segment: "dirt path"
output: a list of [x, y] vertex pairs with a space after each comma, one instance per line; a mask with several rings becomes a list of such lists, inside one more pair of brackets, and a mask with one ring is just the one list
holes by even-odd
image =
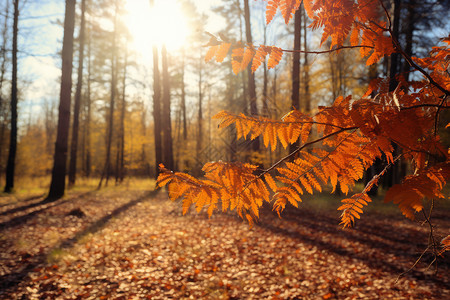
[[[423, 269], [428, 257], [419, 268], [395, 282], [398, 275], [409, 268], [423, 248], [427, 229], [400, 217], [388, 220], [375, 216], [367, 217], [353, 230], [340, 230], [336, 216], [305, 209], [287, 211], [281, 221], [266, 210], [259, 224], [250, 230], [247, 224], [230, 214], [218, 214], [209, 219], [203, 214], [192, 214], [182, 217], [180, 208], [167, 200], [165, 194], [145, 191], [104, 191], [72, 195], [54, 203], [42, 205], [39, 198], [0, 208], [0, 299], [128, 299], [132, 298], [173, 299], [355, 299], [450, 299], [450, 261], [448, 253], [439, 263], [440, 270], [437, 276]], [[448, 219], [441, 217], [439, 226], [448, 231]]]

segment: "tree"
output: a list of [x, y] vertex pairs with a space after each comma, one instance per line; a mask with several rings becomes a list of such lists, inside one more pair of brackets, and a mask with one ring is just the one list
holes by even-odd
[[64, 194], [65, 188], [66, 164], [68, 145], [68, 139], [71, 103], [72, 71], [73, 49], [73, 38], [75, 18], [75, 0], [66, 0], [64, 26], [64, 33], [62, 53], [61, 83], [60, 94], [60, 102], [58, 116], [57, 136], [55, 145], [54, 160], [51, 183], [49, 193], [46, 200], [51, 201], [61, 198]]
[[[0, 47], [0, 60], [1, 58], [0, 67], [0, 143], [6, 146], [7, 144], [5, 138], [7, 113], [8, 111], [6, 107], [6, 95], [4, 95], [3, 90], [5, 85], [4, 84], [6, 81], [6, 75], [7, 71], [6, 68], [8, 59], [7, 54], [7, 43], [9, 39], [9, 33], [8, 35], [9, 28], [8, 24], [9, 12], [9, 1], [6, 1], [4, 9], [4, 21], [2, 27], [1, 33], [2, 43]], [[0, 147], [0, 177], [1, 179], [4, 171], [4, 166], [3, 147]]]
[[6, 182], [4, 191], [8, 193], [12, 192], [14, 187], [15, 160], [16, 156], [17, 148], [17, 105], [18, 101], [17, 90], [17, 56], [18, 48], [17, 50], [18, 29], [19, 7], [19, 0], [15, 0], [14, 3], [13, 39], [12, 60], [12, 71], [11, 94], [11, 100], [10, 104], [11, 108], [10, 112], [11, 114], [11, 121], [10, 137], [9, 150], [6, 173]]
[[124, 58], [123, 72], [122, 83], [122, 94], [120, 106], [119, 131], [119, 137], [117, 141], [117, 146], [116, 167], [116, 183], [123, 181], [125, 173], [124, 167], [125, 137], [125, 123], [126, 101], [126, 81], [127, 77], [128, 55], [128, 48], [125, 49]]
[[[449, 152], [441, 142], [437, 125], [441, 112], [450, 108], [448, 104], [450, 76], [447, 71], [449, 66], [450, 36], [442, 39], [443, 45], [433, 47], [428, 57], [414, 59], [404, 51], [397, 38], [391, 16], [382, 1], [323, 1], [305, 0], [304, 5], [305, 11], [312, 21], [311, 28], [323, 28], [322, 44], [331, 39], [329, 50], [309, 51], [316, 54], [344, 51], [350, 48], [358, 49], [369, 67], [384, 57], [396, 53], [405, 59], [415, 71], [424, 78], [420, 81], [410, 82], [401, 77], [397, 77], [398, 85], [395, 90], [390, 89], [390, 78], [376, 78], [370, 83], [366, 93], [360, 98], [338, 96], [330, 106], [320, 108], [313, 116], [294, 110], [285, 115], [281, 121], [223, 111], [214, 116], [220, 120], [219, 128], [224, 128], [234, 124], [239, 138], [262, 138], [264, 145], [274, 151], [279, 140], [284, 149], [300, 140], [299, 146], [292, 152], [262, 172], [254, 164], [242, 163], [210, 162], [203, 167], [205, 179], [198, 179], [183, 173], [170, 171], [162, 167], [158, 182], [159, 186], [168, 185], [170, 199], [183, 198], [183, 210], [185, 214], [194, 203], [198, 212], [205, 207], [210, 215], [220, 207], [224, 210], [234, 210], [251, 224], [258, 218], [260, 208], [264, 201], [271, 202], [275, 211], [280, 215], [288, 203], [298, 208], [304, 192], [312, 194], [314, 190], [321, 192], [328, 184], [335, 190], [338, 185], [343, 194], [348, 194], [370, 166], [383, 155], [387, 158], [384, 168], [370, 180], [362, 190], [343, 200], [340, 207], [342, 226], [350, 227], [371, 201], [368, 192], [401, 157], [410, 163], [415, 174], [405, 176], [400, 184], [395, 185], [386, 192], [385, 201], [397, 203], [404, 216], [413, 219], [416, 213], [422, 213], [432, 229], [431, 214], [425, 212], [424, 197], [432, 200], [445, 199], [443, 189], [450, 177], [450, 165]], [[287, 50], [274, 46], [239, 45], [217, 38], [210, 41], [208, 57], [221, 61], [227, 55], [225, 49], [233, 49], [232, 63], [243, 70], [251, 63], [252, 71], [256, 70], [269, 55], [268, 67], [272, 68], [278, 64], [284, 53], [300, 50]], [[269, 23], [279, 9], [287, 24], [297, 9], [301, 1], [268, 1], [267, 18]], [[447, 241], [447, 248], [439, 248], [433, 235], [426, 250], [431, 249], [435, 258], [448, 248], [449, 236], [442, 241]], [[392, 144], [402, 148], [403, 152], [396, 156]]]
[[153, 108], [154, 130], [154, 135], [155, 157], [155, 164], [157, 169], [154, 176], [157, 176], [158, 172], [158, 165], [163, 162], [162, 151], [162, 129], [161, 106], [161, 88], [159, 66], [159, 59], [158, 50], [157, 46], [153, 46], [153, 100]]
[[[255, 78], [254, 74], [251, 69], [251, 65], [249, 63], [247, 67], [248, 85], [248, 92], [250, 107], [250, 113], [253, 117], [258, 115], [257, 100], [256, 89]], [[244, 0], [244, 10], [245, 28], [246, 40], [248, 44], [253, 44], [252, 35], [250, 17], [250, 13], [249, 2], [248, 0]], [[260, 147], [259, 143], [259, 139], [255, 139], [252, 143], [252, 151], [259, 151]]]
[[[294, 51], [293, 55], [292, 68], [292, 81], [291, 102], [292, 108], [300, 110], [300, 51]], [[294, 45], [293, 49], [296, 50], [301, 50], [301, 42], [302, 20], [302, 10], [296, 10], [294, 17]], [[293, 152], [299, 146], [296, 144], [292, 144], [290, 147], [290, 152]]]
[[119, 4], [117, 0], [113, 3], [115, 4], [114, 21], [114, 26], [112, 34], [111, 68], [110, 97], [108, 120], [108, 123], [106, 145], [106, 155], [105, 162], [98, 188], [101, 188], [104, 177], [105, 177], [105, 185], [108, 185], [109, 177], [111, 174], [111, 149], [113, 137], [114, 125], [114, 113], [116, 97], [117, 89], [117, 66], [118, 62], [117, 53], [117, 35], [118, 28], [117, 28]]
[[162, 84], [163, 88], [162, 103], [162, 120], [163, 146], [163, 163], [173, 169], [174, 165], [173, 154], [172, 140], [171, 109], [170, 81], [168, 67], [168, 57], [167, 51], [165, 46], [163, 45], [161, 50], [162, 66]]
[[82, 0], [81, 5], [81, 20], [79, 38], [79, 54], [78, 69], [77, 76], [78, 74], [75, 96], [74, 109], [72, 129], [71, 148], [70, 154], [69, 173], [69, 185], [74, 185], [76, 178], [77, 157], [78, 143], [79, 119], [81, 97], [81, 93], [83, 78], [84, 49], [85, 41], [85, 22], [86, 0]]

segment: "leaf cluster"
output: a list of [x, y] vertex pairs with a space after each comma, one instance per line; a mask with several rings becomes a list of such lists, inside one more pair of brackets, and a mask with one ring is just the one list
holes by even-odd
[[[399, 86], [393, 91], [388, 88], [392, 79], [388, 78], [372, 80], [366, 93], [361, 99], [354, 99], [350, 96], [336, 98], [332, 106], [320, 108], [313, 117], [293, 109], [280, 120], [231, 113], [223, 111], [215, 116], [220, 122], [219, 128], [235, 126], [238, 138], [253, 139], [262, 138], [264, 146], [275, 152], [278, 142], [285, 148], [293, 144], [299, 145], [296, 150], [264, 171], [251, 164], [215, 162], [204, 165], [205, 179], [197, 179], [182, 173], [174, 173], [163, 168], [157, 184], [161, 187], [168, 184], [171, 199], [183, 198], [184, 213], [194, 203], [198, 211], [205, 207], [210, 215], [217, 209], [220, 199], [223, 210], [234, 209], [251, 223], [258, 217], [258, 211], [264, 201], [272, 203], [274, 209], [279, 215], [288, 203], [298, 208], [303, 194], [321, 190], [330, 185], [334, 192], [338, 187], [346, 196], [377, 158], [386, 157], [387, 167], [372, 179], [362, 192], [342, 200], [341, 211], [341, 224], [345, 227], [351, 226], [371, 201], [367, 193], [378, 181], [388, 168], [397, 162], [400, 157], [412, 165], [413, 175], [406, 176], [401, 184], [393, 186], [387, 193], [385, 200], [396, 203], [406, 217], [413, 218], [415, 213], [423, 210], [423, 198], [440, 199], [446, 198], [442, 191], [450, 176], [449, 150], [442, 145], [437, 130], [437, 122], [440, 111], [448, 108], [447, 100], [450, 94], [449, 55], [450, 38], [443, 39], [445, 46], [433, 48], [428, 58], [409, 58], [392, 35], [389, 15], [381, 2], [370, 0], [353, 1], [349, 0], [303, 0], [304, 7], [311, 21], [311, 29], [323, 28], [322, 44], [331, 38], [330, 50], [312, 52], [323, 53], [358, 47], [368, 66], [397, 51], [418, 71], [424, 75], [424, 81], [407, 81], [401, 75], [395, 78]], [[245, 69], [250, 63], [254, 72], [268, 56], [268, 67], [272, 68], [278, 64], [284, 52], [298, 51], [263, 45], [258, 47], [240, 42], [224, 41], [213, 36], [205, 60], [223, 61], [230, 51], [233, 70], [236, 74]], [[268, 24], [279, 9], [287, 24], [302, 2], [291, 0], [268, 0], [266, 18]], [[400, 156], [394, 157], [394, 144], [403, 150]], [[343, 45], [348, 39], [350, 46]]]

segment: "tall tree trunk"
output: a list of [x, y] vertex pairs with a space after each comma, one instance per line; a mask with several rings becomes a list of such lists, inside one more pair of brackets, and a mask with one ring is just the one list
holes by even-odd
[[198, 86], [198, 115], [197, 119], [198, 127], [197, 137], [196, 152], [197, 157], [199, 157], [203, 146], [202, 144], [203, 142], [203, 113], [202, 109], [203, 103], [203, 96], [202, 83], [203, 85], [202, 78], [202, 61], [201, 56], [199, 61]]
[[164, 148], [163, 157], [164, 165], [172, 171], [174, 167], [172, 140], [171, 117], [170, 96], [170, 81], [168, 69], [168, 64], [167, 51], [165, 46], [163, 44], [161, 53], [162, 59], [163, 99], [162, 97], [162, 101], [163, 105], [162, 116], [162, 127], [164, 143], [163, 144], [163, 150]]
[[163, 163], [162, 150], [162, 133], [161, 100], [161, 85], [160, 78], [158, 50], [156, 46], [153, 46], [153, 108], [154, 130], [155, 158], [155, 168], [156, 166], [155, 175], [155, 179], [158, 175], [159, 171], [159, 164]]
[[[231, 63], [228, 63], [227, 68], [228, 66], [228, 86], [227, 88], [228, 94], [227, 98], [228, 102], [228, 106], [231, 111], [235, 111], [232, 109], [234, 108], [236, 96], [235, 95], [236, 91], [235, 78], [236, 78], [233, 72]], [[233, 126], [229, 126], [229, 138], [230, 142], [228, 160], [231, 161], [236, 161], [237, 159], [237, 147], [236, 130]]]
[[91, 118], [91, 109], [92, 105], [91, 100], [91, 76], [92, 70], [91, 66], [92, 62], [91, 53], [91, 35], [89, 35], [88, 44], [88, 68], [87, 85], [86, 98], [85, 96], [86, 102], [86, 118], [85, 122], [86, 132], [85, 137], [86, 141], [85, 146], [86, 146], [85, 157], [85, 166], [84, 164], [85, 172], [85, 176], [90, 178], [91, 170], [91, 138], [90, 134]]
[[[263, 65], [263, 100], [262, 98], [263, 104], [262, 115], [265, 117], [269, 117], [268, 98], [268, 73], [266, 60], [264, 60]], [[264, 21], [263, 28], [263, 38], [264, 36], [263, 42], [265, 46], [267, 42], [267, 26], [265, 22]]]
[[70, 116], [71, 102], [72, 72], [73, 48], [73, 38], [75, 15], [75, 0], [66, 0], [63, 43], [62, 54], [62, 70], [60, 96], [60, 101], [58, 119], [57, 136], [55, 145], [54, 162], [52, 173], [52, 178], [49, 193], [46, 200], [50, 201], [58, 199], [64, 195], [65, 187], [66, 165], [68, 145], [68, 137]]
[[114, 25], [113, 34], [113, 39], [111, 55], [111, 76], [110, 99], [108, 122], [107, 134], [106, 155], [105, 164], [98, 187], [100, 189], [105, 176], [105, 186], [108, 186], [109, 177], [111, 174], [111, 149], [113, 136], [114, 118], [115, 99], [116, 95], [117, 67], [117, 56], [116, 52], [117, 42], [117, 26], [118, 4], [117, 0], [116, 0], [115, 5]]
[[[254, 116], [258, 116], [257, 100], [256, 91], [255, 78], [254, 74], [251, 69], [251, 64], [249, 64], [247, 68], [248, 84], [248, 93], [250, 105], [250, 115]], [[251, 26], [250, 17], [249, 0], [244, 0], [244, 10], [245, 26], [246, 40], [248, 44], [253, 44], [252, 39]], [[259, 139], [257, 137], [252, 143], [252, 151], [259, 151], [260, 147]]]
[[186, 106], [186, 99], [185, 82], [185, 78], [184, 80], [185, 74], [185, 52], [183, 48], [182, 59], [181, 82], [181, 108], [182, 112], [183, 132], [183, 140], [186, 141], [188, 136], [187, 127]]
[[309, 87], [309, 68], [308, 55], [307, 50], [308, 52], [307, 39], [307, 18], [304, 9], [301, 9], [303, 16], [303, 41], [304, 45], [303, 45], [305, 53], [304, 54], [304, 64], [303, 68], [304, 74], [304, 104], [305, 112], [307, 113], [311, 111], [311, 103]]
[[[292, 76], [292, 80], [291, 103], [292, 109], [300, 110], [300, 55], [301, 45], [302, 14], [302, 10], [298, 9], [295, 13], [294, 20], [294, 50], [298, 50], [293, 53]], [[299, 141], [298, 143], [291, 144], [289, 148], [289, 152], [291, 153], [297, 149], [299, 145]]]
[[10, 139], [9, 152], [7, 164], [6, 175], [6, 183], [4, 191], [8, 193], [12, 192], [14, 187], [15, 160], [16, 156], [17, 146], [17, 105], [18, 101], [17, 92], [17, 48], [18, 28], [19, 6], [19, 0], [15, 0], [14, 4], [13, 37], [12, 62], [12, 70], [11, 93], [11, 120]]
[[125, 124], [126, 102], [126, 78], [127, 74], [128, 56], [128, 48], [126, 48], [125, 55], [124, 67], [123, 71], [122, 94], [122, 99], [120, 117], [120, 147], [119, 154], [120, 152], [119, 161], [119, 166], [118, 177], [120, 182], [122, 182], [124, 178], [125, 172], [124, 163], [125, 141]]
[[81, 5], [81, 19], [79, 39], [79, 54], [78, 75], [75, 96], [74, 109], [72, 129], [71, 148], [70, 155], [69, 172], [68, 176], [69, 180], [69, 187], [74, 185], [76, 180], [77, 153], [78, 147], [79, 116], [80, 110], [81, 96], [83, 77], [84, 48], [85, 40], [85, 20], [86, 0], [82, 0]]
[[[413, 39], [415, 29], [416, 15], [416, 7], [417, 3], [416, 0], [409, 0], [408, 6], [407, 9], [407, 19], [406, 17], [407, 22], [405, 36], [405, 41], [406, 41], [404, 50], [406, 54], [407, 54], [411, 57], [413, 55], [412, 51]], [[402, 66], [401, 72], [405, 74], [404, 75], [407, 82], [409, 79], [410, 66], [408, 62], [405, 60], [402, 65]]]
[[[398, 84], [398, 82], [395, 77], [397, 74], [399, 70], [400, 60], [401, 56], [397, 53], [393, 53], [390, 57], [390, 65], [389, 74], [390, 80], [389, 89], [390, 91], [394, 91]], [[401, 0], [393, 0], [394, 10], [393, 17], [392, 15], [393, 21], [392, 35], [398, 40], [399, 36], [400, 19], [401, 5]]]
[[[398, 84], [398, 80], [395, 78], [399, 71], [401, 63], [401, 57], [399, 53], [393, 53], [390, 58], [391, 58], [390, 64], [389, 75], [390, 79], [389, 84], [389, 90], [394, 91]], [[401, 14], [401, 10], [402, 0], [393, 0], [394, 9], [392, 35], [399, 41], [400, 22]], [[384, 183], [385, 187], [389, 187], [395, 184], [399, 183], [400, 178], [399, 175], [399, 164], [395, 164], [392, 168], [388, 169], [386, 174]], [[397, 144], [393, 144], [394, 149], [393, 154], [395, 157], [401, 153], [401, 150]]]
[[[4, 21], [2, 29], [2, 43], [0, 51], [1, 55], [0, 78], [0, 143], [6, 147], [6, 142], [4, 141], [5, 137], [6, 117], [5, 100], [1, 92], [3, 89], [3, 84], [5, 80], [6, 68], [6, 62], [7, 58], [6, 56], [7, 50], [6, 50], [8, 38], [8, 34], [9, 28], [8, 24], [9, 14], [9, 1], [7, 1], [4, 13]], [[3, 147], [0, 147], [0, 179], [2, 178], [4, 170], [3, 159]]]

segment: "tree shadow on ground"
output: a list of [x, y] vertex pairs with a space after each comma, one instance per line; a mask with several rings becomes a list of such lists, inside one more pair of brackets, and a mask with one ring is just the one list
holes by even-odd
[[[25, 266], [20, 270], [14, 273], [11, 273], [0, 276], [0, 297], [2, 293], [7, 293], [8, 290], [13, 289], [22, 282], [28, 279], [28, 275], [35, 269], [43, 264], [47, 263], [47, 258], [50, 253], [57, 249], [62, 249], [67, 250], [75, 245], [76, 242], [81, 238], [89, 234], [97, 232], [106, 226], [106, 225], [110, 220], [141, 202], [152, 199], [159, 191], [150, 191], [141, 196], [126, 203], [118, 207], [108, 214], [102, 217], [83, 230], [75, 234], [75, 236], [66, 239], [62, 241], [56, 246], [45, 252], [42, 252], [35, 256], [27, 257]], [[51, 207], [83, 197], [88, 194], [92, 193], [91, 191], [73, 199], [68, 199], [32, 213], [33, 216]]]
[[[29, 209], [35, 207], [42, 205], [41, 201], [40, 201], [26, 205], [22, 205], [25, 202], [29, 202], [34, 200], [39, 199], [45, 196], [46, 195], [38, 195], [40, 196], [35, 196], [24, 199], [19, 201], [18, 203], [20, 203], [22, 206], [15, 207], [0, 213], [0, 216], [11, 214]], [[1, 205], [4, 206], [12, 205], [14, 203], [10, 203], [10, 204]]]
[[[39, 199], [45, 196], [45, 194], [41, 194], [32, 196], [22, 199], [18, 199], [16, 200], [18, 201], [14, 202], [7, 203], [0, 205], [0, 208], [3, 207], [12, 205], [20, 203], [20, 204], [28, 202]], [[3, 215], [11, 213], [10, 211], [18, 209], [22, 207], [24, 206], [21, 206], [19, 207], [0, 213], [0, 215]], [[20, 210], [16, 210], [18, 211]]]
[[[360, 261], [371, 268], [400, 275], [407, 270], [404, 264], [409, 261], [412, 265], [420, 255], [420, 251], [427, 247], [424, 243], [417, 245], [417, 241], [427, 241], [428, 237], [427, 233], [412, 229], [396, 229], [394, 225], [387, 222], [380, 222], [376, 224], [372, 222], [359, 224], [357, 228], [346, 230], [341, 229], [338, 218], [333, 218], [326, 215], [304, 209], [300, 210], [289, 210], [284, 213], [280, 222], [273, 221], [277, 216], [268, 211], [264, 215], [268, 216], [259, 222], [258, 226], [276, 233], [296, 239], [300, 242], [314, 246], [319, 249]], [[436, 283], [446, 288], [450, 288], [450, 282], [416, 269], [404, 275], [419, 280], [428, 280]], [[450, 261], [448, 255], [438, 262], [441, 274], [450, 272]], [[373, 252], [369, 253], [359, 250], [356, 243], [367, 245]], [[382, 259], [389, 254], [395, 258], [391, 260]], [[432, 260], [432, 257], [423, 256], [423, 261]], [[286, 222], [289, 222], [295, 226], [290, 227]], [[357, 246], [344, 246], [352, 243]], [[414, 246], [420, 250], [414, 251]], [[405, 233], [400, 237], [400, 232]], [[328, 238], [321, 239], [324, 235]]]
[[93, 193], [93, 191], [89, 191], [78, 195], [74, 197], [70, 198], [62, 198], [58, 200], [51, 202], [45, 202], [41, 201], [24, 206], [8, 210], [0, 214], [0, 216], [5, 215], [11, 214], [39, 207], [41, 208], [32, 211], [23, 215], [17, 216], [12, 218], [7, 221], [0, 223], [0, 232], [5, 230], [22, 224], [26, 222], [35, 217], [41, 213], [49, 209], [60, 205], [65, 203], [69, 201], [73, 201], [87, 196]]

